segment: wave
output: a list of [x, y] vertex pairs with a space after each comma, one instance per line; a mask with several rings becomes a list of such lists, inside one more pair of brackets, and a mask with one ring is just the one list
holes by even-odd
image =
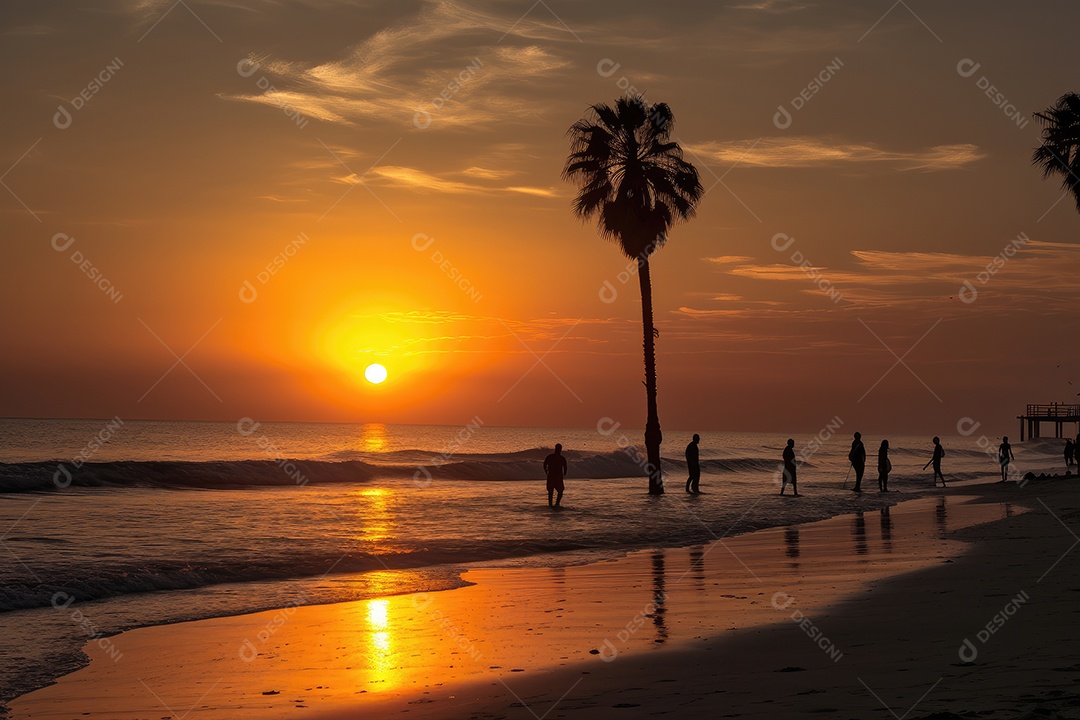
[[[303, 486], [311, 484], [364, 483], [376, 478], [407, 479], [423, 483], [436, 480], [491, 481], [544, 480], [542, 462], [548, 451], [537, 449], [504, 454], [462, 455], [457, 459], [425, 454], [417, 464], [377, 464], [362, 460], [306, 460], [178, 461], [125, 461], [86, 463], [77, 468], [70, 464], [50, 462], [0, 463], [0, 493], [58, 490], [70, 488], [155, 488], [228, 489], [275, 486]], [[616, 451], [605, 453], [567, 452], [570, 479], [607, 479], [646, 476], [644, 453], [631, 448], [627, 451]], [[702, 460], [701, 469], [708, 473], [751, 472], [773, 472], [779, 463], [776, 459], [757, 457]], [[686, 462], [665, 459], [662, 464], [667, 472], [685, 472]]]
[[181, 461], [125, 461], [86, 463], [77, 468], [70, 464], [50, 462], [0, 464], [0, 492], [16, 492], [42, 490], [61, 490], [70, 487], [164, 487], [218, 489], [257, 486], [283, 486], [338, 482], [363, 482], [375, 476], [374, 466], [358, 461], [334, 463], [314, 461], [269, 460], [246, 460], [242, 461], [193, 462]]
[[575, 551], [594, 547], [577, 541], [534, 539], [521, 540], [469, 542], [430, 545], [416, 550], [375, 554], [363, 553], [312, 553], [265, 559], [206, 560], [197, 563], [160, 561], [147, 565], [94, 565], [92, 574], [55, 575], [40, 582], [28, 583], [8, 582], [0, 587], [0, 613], [103, 599], [145, 592], [188, 590], [223, 584], [290, 580], [323, 577], [332, 568], [334, 575], [380, 571], [406, 570]]

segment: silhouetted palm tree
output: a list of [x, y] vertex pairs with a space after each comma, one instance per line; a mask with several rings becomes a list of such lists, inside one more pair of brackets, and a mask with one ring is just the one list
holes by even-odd
[[583, 220], [596, 216], [601, 236], [615, 241], [626, 256], [637, 261], [642, 307], [647, 418], [644, 438], [648, 465], [650, 494], [663, 494], [660, 466], [661, 429], [658, 416], [656, 394], [655, 336], [659, 333], [654, 329], [649, 258], [666, 241], [669, 228], [677, 221], [691, 218], [704, 191], [695, 167], [683, 159], [681, 147], [670, 139], [674, 118], [669, 107], [663, 103], [648, 105], [640, 95], [617, 99], [614, 108], [606, 104], [593, 105], [586, 117], [569, 128], [570, 154], [563, 172], [564, 178], [580, 187], [572, 211]]
[[1079, 212], [1080, 210], [1080, 95], [1069, 93], [1060, 97], [1056, 104], [1044, 111], [1035, 113], [1035, 117], [1043, 123], [1042, 144], [1032, 154], [1032, 163], [1042, 169], [1044, 179], [1054, 174], [1062, 174], [1062, 187], [1074, 197]]

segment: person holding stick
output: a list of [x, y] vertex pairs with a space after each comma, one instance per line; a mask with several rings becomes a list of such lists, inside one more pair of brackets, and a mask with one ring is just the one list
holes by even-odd
[[854, 487], [851, 489], [855, 492], [861, 492], [861, 484], [865, 470], [866, 458], [866, 451], [861, 439], [861, 432], [855, 432], [853, 441], [848, 455], [851, 466], [855, 471], [856, 478]]
[[934, 447], [933, 455], [930, 461], [924, 465], [923, 470], [933, 463], [933, 479], [935, 488], [939, 478], [943, 487], [947, 487], [941, 470], [941, 460], [946, 452], [941, 445], [939, 437], [935, 436], [933, 439]]

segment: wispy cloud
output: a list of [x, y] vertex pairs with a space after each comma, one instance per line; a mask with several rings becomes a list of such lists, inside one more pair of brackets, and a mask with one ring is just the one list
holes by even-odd
[[813, 6], [796, 0], [759, 0], [756, 2], [749, 2], [737, 5], [729, 5], [728, 7], [735, 10], [757, 11], [769, 14], [783, 14], [803, 10]]
[[919, 150], [895, 150], [885, 148], [875, 143], [854, 143], [831, 138], [806, 136], [793, 136], [781, 138], [764, 138], [758, 141], [711, 141], [688, 145], [688, 149], [700, 156], [723, 164], [767, 168], [803, 168], [857, 164], [881, 164], [905, 171], [943, 171], [963, 168], [986, 157], [986, 153], [974, 144], [941, 145]]
[[[844, 267], [814, 267], [816, 275], [838, 289], [846, 301], [845, 306], [898, 308], [902, 306], [958, 300], [966, 282], [978, 289], [983, 307], [993, 304], [1006, 308], [1023, 306], [1022, 300], [1038, 298], [1041, 309], [1067, 310], [1080, 300], [1080, 288], [1073, 279], [1080, 274], [1080, 244], [1054, 243], [1028, 239], [1024, 242], [1004, 241], [996, 254], [987, 256], [934, 252], [903, 252], [868, 250], [850, 251], [855, 264]], [[820, 294], [820, 289], [811, 283], [805, 270], [791, 263], [715, 262], [725, 274], [761, 281], [788, 282], [808, 295]], [[738, 311], [718, 308], [716, 313], [729, 313]], [[786, 303], [787, 310], [794, 310], [796, 304]]]
[[708, 262], [719, 265], [742, 264], [751, 262], [755, 259], [749, 256], [733, 255], [721, 256], [703, 258]]
[[[337, 59], [320, 63], [283, 59], [262, 59], [258, 70], [271, 78], [276, 89], [269, 92], [229, 95], [227, 99], [294, 108], [305, 116], [332, 123], [353, 124], [363, 120], [380, 120], [410, 127], [476, 127], [513, 118], [527, 118], [535, 111], [520, 91], [528, 82], [570, 66], [551, 48], [558, 40], [576, 42], [570, 34], [528, 17], [513, 27], [512, 35], [519, 43], [498, 42], [510, 27], [506, 19], [453, 1], [427, 2], [416, 16], [375, 33]], [[523, 41], [545, 40], [545, 46], [519, 44]]]
[[[552, 188], [545, 188], [522, 186], [505, 186], [476, 184], [443, 177], [414, 168], [398, 166], [379, 166], [369, 173], [384, 185], [451, 194], [462, 194], [466, 193], [481, 194], [504, 192], [524, 194], [542, 197], [555, 197], [558, 193]], [[356, 182], [351, 176], [340, 180], [344, 182]]]

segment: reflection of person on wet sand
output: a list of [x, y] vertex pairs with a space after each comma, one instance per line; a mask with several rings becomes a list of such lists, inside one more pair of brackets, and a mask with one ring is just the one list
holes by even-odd
[[1001, 468], [1001, 482], [1005, 482], [1007, 478], [1010, 462], [1016, 459], [1011, 449], [1011, 445], [1008, 441], [1008, 436], [1004, 436], [1003, 441], [999, 447], [998, 453], [998, 457]]
[[940, 479], [943, 487], [947, 487], [944, 480], [941, 470], [941, 460], [946, 452], [941, 445], [939, 437], [933, 437], [934, 448], [933, 455], [930, 461], [924, 466], [923, 471], [932, 463], [933, 465], [933, 478], [934, 486], [936, 487], [938, 479]]
[[799, 546], [800, 536], [799, 528], [796, 526], [792, 526], [785, 529], [785, 535], [786, 555], [790, 558], [799, 558], [800, 554], [800, 550]]
[[692, 440], [687, 446], [685, 453], [689, 476], [686, 485], [686, 492], [693, 493], [699, 493], [700, 468], [699, 459], [699, 450], [698, 445], [700, 438], [698, 434], [694, 434]]
[[[544, 460], [543, 467], [547, 477], [547, 490], [549, 507], [560, 507], [561, 499], [564, 492], [564, 483], [563, 479], [568, 469], [567, 461], [562, 454], [562, 444], [556, 444], [553, 453], [548, 455]], [[553, 506], [552, 499], [553, 493], [558, 491]]]
[[879, 475], [878, 482], [880, 492], [888, 492], [888, 481], [892, 466], [888, 456], [889, 445], [888, 440], [882, 440], [879, 450], [878, 457], [878, 471]]
[[854, 437], [848, 457], [856, 475], [855, 486], [851, 489], [855, 492], [861, 492], [861, 482], [865, 471], [866, 457], [866, 451], [861, 439], [861, 433], [855, 432]]
[[797, 474], [796, 458], [794, 448], [795, 441], [788, 438], [786, 447], [783, 452], [782, 486], [779, 494], [783, 495], [787, 484], [790, 482], [793, 488], [793, 496], [799, 496], [797, 489]]
[[884, 547], [887, 552], [892, 552], [892, 524], [889, 507], [880, 508], [880, 517], [881, 537]]
[[852, 534], [855, 544], [855, 550], [856, 554], [863, 555], [868, 553], [869, 549], [867, 542], [867, 538], [864, 514], [863, 511], [857, 511], [853, 521]]
[[656, 631], [655, 643], [662, 644], [667, 640], [669, 633], [665, 623], [664, 615], [667, 611], [666, 604], [667, 595], [665, 587], [666, 580], [665, 569], [665, 557], [662, 551], [652, 555], [653, 589], [653, 596], [651, 617]]
[[702, 546], [697, 546], [689, 549], [690, 571], [691, 575], [704, 590], [704, 582], [706, 578], [704, 564], [704, 558], [707, 550]]

